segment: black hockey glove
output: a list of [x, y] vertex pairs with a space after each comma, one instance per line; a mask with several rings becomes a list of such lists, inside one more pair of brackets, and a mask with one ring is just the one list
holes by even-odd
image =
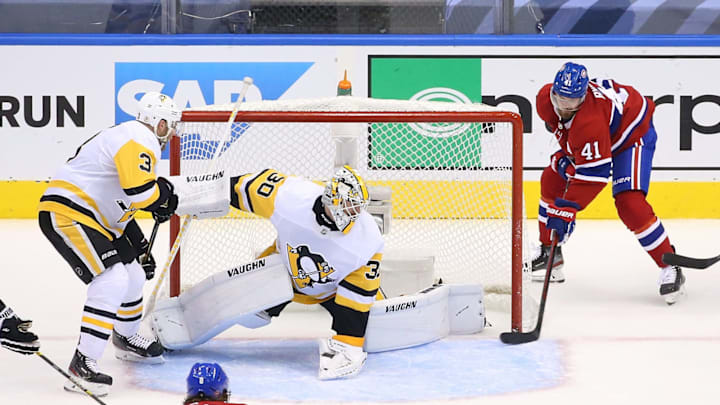
[[144, 271], [146, 276], [146, 280], [150, 280], [154, 277], [156, 268], [156, 263], [152, 254], [148, 249], [149, 247], [149, 243], [147, 240], [143, 239], [139, 247], [139, 256], [137, 257], [138, 261], [141, 265]]
[[174, 194], [174, 186], [166, 179], [162, 177], [158, 177], [157, 182], [160, 189], [160, 193], [162, 201], [159, 206], [152, 211], [153, 218], [160, 223], [164, 223], [170, 219], [176, 210], [178, 203], [178, 198], [176, 194]]
[[[0, 316], [0, 345], [10, 350], [23, 354], [28, 355], [36, 353], [40, 347], [37, 335], [28, 331], [32, 325], [32, 321], [28, 320], [22, 320], [15, 315], [10, 307], [5, 307]], [[0, 305], [3, 303], [0, 300]]]

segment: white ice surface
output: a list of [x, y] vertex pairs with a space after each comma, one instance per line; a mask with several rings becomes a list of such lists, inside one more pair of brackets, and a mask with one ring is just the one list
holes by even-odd
[[[110, 396], [103, 399], [108, 405], [181, 404], [185, 376], [193, 360], [219, 361], [229, 374], [234, 401], [252, 404], [310, 403], [314, 404], [349, 403], [348, 394], [356, 391], [361, 403], [486, 404], [694, 404], [717, 403], [720, 393], [717, 377], [720, 370], [720, 264], [705, 270], [686, 270], [688, 297], [670, 308], [657, 296], [657, 269], [630, 232], [618, 221], [580, 221], [564, 252], [567, 283], [551, 285], [541, 341], [521, 347], [509, 347], [498, 343], [497, 334], [508, 329], [507, 315], [490, 313], [488, 318], [495, 325], [476, 337], [453, 339], [417, 349], [370, 356], [362, 374], [354, 381], [324, 383], [316, 379], [317, 355], [313, 338], [330, 335], [330, 320], [322, 311], [285, 313], [267, 328], [249, 331], [237, 326], [210, 344], [169, 356], [166, 365], [140, 367], [114, 359], [112, 347], [108, 347], [100, 366], [116, 379]], [[35, 220], [1, 220], [0, 231], [0, 297], [22, 316], [34, 320], [33, 330], [41, 337], [42, 351], [64, 369], [69, 364], [77, 338], [85, 288], [42, 235]], [[92, 399], [62, 391], [63, 377], [40, 359], [0, 350], [0, 404], [91, 404]], [[665, 220], [666, 231], [680, 253], [702, 258], [720, 254], [720, 220]], [[154, 255], [161, 261], [168, 247], [159, 243]], [[141, 223], [149, 235], [151, 222]], [[167, 241], [165, 228], [157, 240]]]

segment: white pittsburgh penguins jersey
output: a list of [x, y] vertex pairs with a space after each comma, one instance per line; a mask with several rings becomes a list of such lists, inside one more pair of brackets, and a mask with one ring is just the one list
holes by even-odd
[[384, 243], [381, 233], [370, 214], [363, 211], [348, 234], [337, 231], [329, 231], [317, 222], [314, 207], [325, 187], [305, 179], [285, 175], [271, 169], [267, 169], [262, 172], [241, 176], [233, 187], [232, 206], [270, 219], [277, 232], [276, 246], [293, 280], [295, 290], [310, 299], [297, 301], [308, 303], [319, 302], [337, 293], [336, 303], [361, 312], [367, 311], [374, 300], [379, 284], [378, 269]]
[[128, 121], [100, 132], [81, 145], [74, 156], [56, 172], [42, 198], [38, 210], [55, 212], [99, 231], [111, 240], [121, 235], [137, 209], [145, 208], [155, 202], [160, 197], [159, 188], [156, 184], [156, 165], [161, 153], [159, 142], [153, 131], [137, 121]]

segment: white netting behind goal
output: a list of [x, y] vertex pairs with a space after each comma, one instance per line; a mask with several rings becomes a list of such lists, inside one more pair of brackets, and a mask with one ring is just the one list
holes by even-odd
[[[173, 156], [183, 175], [208, 171], [210, 157], [221, 147], [215, 165], [231, 176], [272, 168], [289, 175], [296, 175], [319, 181], [328, 179], [339, 164], [347, 163], [356, 168], [370, 186], [391, 189], [392, 221], [386, 239], [386, 255], [411, 255], [416, 252], [435, 257], [435, 275], [448, 283], [482, 283], [489, 295], [488, 303], [498, 294], [509, 310], [511, 295], [521, 296], [522, 285], [529, 279], [523, 267], [528, 251], [523, 225], [522, 162], [517, 135], [513, 136], [513, 125], [520, 125], [517, 116], [487, 106], [339, 97], [315, 100], [287, 100], [244, 103], [227, 139], [227, 122], [233, 105], [215, 106], [184, 111], [180, 132], [181, 141]], [[275, 241], [275, 232], [269, 221], [231, 209], [231, 213], [222, 219], [194, 220], [182, 240], [179, 273], [171, 275], [176, 286], [178, 276], [183, 286], [192, 285], [212, 273], [250, 260]], [[525, 299], [525, 330], [535, 307]], [[513, 312], [514, 326], [523, 314]], [[515, 267], [516, 282], [513, 288], [513, 262]], [[521, 184], [513, 188], [513, 178]], [[221, 139], [229, 140], [220, 146]]]

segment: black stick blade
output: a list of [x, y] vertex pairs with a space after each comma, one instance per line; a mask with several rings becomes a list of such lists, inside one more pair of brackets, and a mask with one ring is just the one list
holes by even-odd
[[662, 257], [663, 262], [669, 265], [673, 265], [682, 267], [698, 269], [704, 269], [714, 264], [720, 260], [720, 256], [705, 259], [689, 257], [673, 253], [665, 253]]
[[538, 331], [534, 330], [534, 331], [525, 333], [519, 332], [504, 332], [499, 335], [500, 339], [503, 343], [508, 344], [522, 344], [531, 342], [535, 341], [539, 339], [539, 335]]

